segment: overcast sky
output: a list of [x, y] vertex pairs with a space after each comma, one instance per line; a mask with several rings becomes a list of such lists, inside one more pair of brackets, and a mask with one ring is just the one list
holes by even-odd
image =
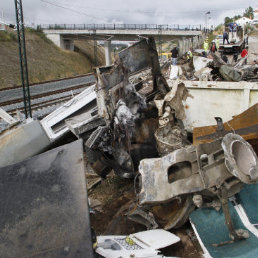
[[[196, 1], [190, 0], [178, 0], [180, 1], [169, 0], [105, 0], [23, 0], [23, 6], [24, 18], [26, 23], [44, 24], [53, 24], [64, 23], [68, 24], [99, 23], [156, 24], [167, 24], [194, 25], [205, 24], [205, 13], [209, 11], [211, 12], [209, 21], [209, 25], [217, 25], [223, 22], [224, 16], [242, 15], [244, 10], [250, 6], [257, 9], [257, 0], [217, 0], [213, 1], [205, 0]], [[2, 21], [2, 13], [5, 21], [15, 23], [14, 0], [0, 0], [0, 18]]]

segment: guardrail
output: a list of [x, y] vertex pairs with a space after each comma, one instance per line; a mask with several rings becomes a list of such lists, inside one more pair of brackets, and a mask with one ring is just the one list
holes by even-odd
[[71, 30], [162, 30], [187, 30], [200, 31], [205, 29], [200, 25], [183, 25], [175, 24], [171, 25], [169, 24], [165, 25], [151, 24], [45, 24], [41, 25], [38, 25], [38, 29], [42, 29]]

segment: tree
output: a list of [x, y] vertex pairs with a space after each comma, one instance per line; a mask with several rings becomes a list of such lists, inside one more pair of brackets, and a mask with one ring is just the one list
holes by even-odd
[[227, 25], [229, 23], [233, 22], [233, 18], [227, 17], [225, 17], [224, 20], [224, 24]]
[[252, 7], [250, 5], [245, 11], [243, 14], [243, 16], [248, 18], [253, 19], [254, 17], [254, 11]]
[[241, 18], [243, 16], [239, 15], [237, 15], [233, 17], [234, 22], [235, 21]]

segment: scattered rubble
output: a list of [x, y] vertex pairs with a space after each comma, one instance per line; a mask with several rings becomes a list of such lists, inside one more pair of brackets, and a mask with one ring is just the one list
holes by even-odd
[[[111, 174], [121, 177], [131, 191], [122, 207], [110, 223], [110, 228], [114, 227], [119, 216], [146, 227], [149, 231], [123, 236], [98, 236], [96, 252], [105, 257], [121, 256], [126, 257], [137, 256], [140, 252], [143, 257], [163, 257], [158, 250], [178, 242], [179, 238], [164, 230], [173, 230], [184, 225], [195, 209], [213, 209], [219, 214], [223, 211], [231, 242], [247, 239], [251, 236], [245, 228], [236, 226], [229, 211], [228, 199], [233, 198], [247, 185], [255, 185], [258, 181], [257, 136], [257, 96], [251, 92], [257, 90], [257, 66], [244, 66], [238, 63], [237, 67], [224, 62], [221, 56], [215, 53], [203, 58], [201, 51], [195, 52], [193, 59], [177, 66], [171, 66], [167, 62], [161, 67], [159, 61], [154, 39], [150, 38], [142, 40], [119, 53], [113, 66], [95, 68], [96, 85], [90, 87], [42, 120], [22, 124], [5, 115], [13, 127], [1, 134], [0, 185], [6, 183], [5, 176], [9, 173], [21, 177], [20, 185], [27, 184], [27, 179], [23, 175], [30, 174], [32, 180], [31, 187], [38, 186], [38, 173], [43, 180], [44, 190], [38, 200], [26, 196], [32, 192], [24, 189], [26, 197], [19, 203], [25, 207], [20, 209], [22, 216], [30, 213], [29, 205], [41, 208], [52, 199], [60, 198], [62, 190], [74, 191], [75, 195], [66, 201], [72, 201], [73, 212], [78, 220], [69, 218], [75, 230], [88, 232], [86, 243], [91, 239], [88, 221], [78, 215], [89, 214], [87, 201], [91, 209], [91, 216], [103, 216], [108, 205], [103, 207], [101, 199], [95, 196], [87, 198], [86, 189], [89, 194], [94, 193]], [[94, 171], [87, 185], [84, 180], [84, 170], [81, 140], [61, 147], [24, 161], [25, 159], [42, 152], [64, 137], [68, 132], [72, 132], [73, 136], [82, 139], [87, 162]], [[242, 90], [246, 93], [240, 95], [247, 98], [240, 110], [247, 110], [224, 124], [219, 114], [221, 109], [226, 109], [227, 118], [240, 113], [235, 107], [241, 100], [238, 93]], [[222, 101], [216, 91], [222, 92], [224, 98], [238, 90], [236, 99], [231, 108], [221, 105]], [[0, 236], [10, 226], [7, 217], [4, 215]], [[66, 186], [55, 182], [57, 174], [61, 178], [65, 177]], [[209, 124], [216, 115], [217, 126], [196, 127]], [[76, 252], [69, 244], [62, 252]], [[30, 249], [40, 251], [45, 245], [40, 244]], [[2, 243], [7, 253], [12, 247], [6, 243]], [[28, 233], [17, 228], [17, 236]], [[26, 245], [21, 255], [31, 255], [31, 251], [25, 251]], [[24, 146], [31, 146], [28, 152], [22, 152]], [[79, 229], [76, 223], [82, 220], [84, 225]], [[9, 200], [7, 195], [14, 191], [12, 186], [4, 198]], [[30, 239], [38, 236], [36, 230]], [[65, 223], [56, 225], [64, 229]], [[58, 241], [54, 241], [52, 247], [56, 247]], [[16, 207], [14, 198], [10, 203]], [[51, 230], [47, 239], [52, 239]], [[242, 83], [241, 80], [254, 81]], [[75, 206], [82, 202], [82, 207]], [[193, 131], [193, 145], [191, 137]], [[242, 88], [237, 86], [245, 84]]]

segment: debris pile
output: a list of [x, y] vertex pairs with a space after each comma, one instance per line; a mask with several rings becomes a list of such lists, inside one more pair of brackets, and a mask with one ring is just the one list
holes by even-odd
[[[258, 80], [258, 68], [257, 64], [251, 65], [243, 65], [244, 60], [242, 58], [237, 62], [232, 61], [232, 65], [227, 61], [227, 57], [222, 55], [221, 56], [217, 53], [211, 53], [206, 57], [200, 56], [199, 52], [194, 52], [192, 59], [188, 60], [184, 63], [176, 65], [171, 65], [170, 70], [170, 79], [192, 80], [194, 81], [198, 80], [203, 81], [239, 81], [243, 80], [257, 82]], [[223, 61], [226, 60], [227, 62]]]
[[[170, 71], [166, 70], [168, 65], [160, 66], [154, 38], [142, 40], [119, 53], [113, 66], [95, 68], [96, 84], [35, 125], [40, 128], [38, 139], [43, 136], [49, 140], [34, 148], [32, 152], [19, 156], [21, 163], [16, 164], [12, 161], [2, 164], [0, 178], [2, 205], [8, 199], [13, 204], [1, 215], [0, 236], [7, 241], [2, 243], [5, 253], [14, 248], [26, 256], [39, 252], [46, 253], [59, 246], [57, 252], [64, 256], [80, 252], [84, 255], [91, 254], [87, 248], [94, 242], [95, 252], [105, 257], [163, 257], [158, 250], [178, 242], [180, 239], [166, 230], [173, 230], [184, 225], [192, 215], [191, 221], [195, 231], [193, 211], [197, 209], [214, 210], [219, 214], [224, 213], [229, 239], [217, 246], [250, 238], [250, 229], [235, 224], [230, 212], [231, 207], [227, 200], [234, 198], [246, 185], [257, 186], [258, 179], [257, 136], [258, 113], [257, 104], [232, 120], [223, 124], [221, 117], [215, 117], [218, 125], [206, 128], [200, 127], [193, 129], [193, 144], [191, 138], [192, 132], [185, 126], [189, 113], [186, 103], [191, 103], [195, 100], [190, 89], [196, 85], [187, 86], [188, 82], [179, 79], [198, 80], [204, 82], [221, 80], [234, 81], [257, 79], [257, 67], [244, 66], [239, 68], [227, 64], [216, 53], [207, 57], [193, 56], [192, 60], [180, 66], [172, 66]], [[87, 186], [83, 178], [84, 168], [82, 153], [83, 145], [87, 162], [93, 171], [94, 181], [87, 189], [94, 193], [94, 188], [113, 173], [130, 184], [134, 178], [134, 190], [130, 195], [130, 199], [113, 218], [124, 216], [126, 220], [145, 227], [150, 231], [114, 236], [99, 236], [95, 239], [93, 232], [89, 233], [89, 218], [81, 224], [83, 213], [89, 215], [86, 190]], [[62, 239], [66, 239], [65, 222], [58, 220], [56, 228], [59, 233], [53, 242], [52, 230], [45, 234], [48, 238], [48, 244], [38, 239], [37, 227], [41, 228], [45, 221], [32, 223], [33, 229], [18, 226], [31, 219], [30, 209], [53, 207], [47, 211], [64, 210], [63, 204], [67, 210], [70, 233], [70, 238], [64, 243]], [[40, 152], [59, 140], [68, 130], [81, 140], [23, 161], [25, 159]], [[32, 191], [24, 191], [24, 195], [9, 199], [7, 189], [17, 183], [16, 189], [22, 189], [29, 181]], [[20, 138], [33, 129], [30, 124], [20, 127], [20, 134], [13, 130], [2, 138], [8, 144], [13, 135]], [[93, 197], [89, 199], [92, 218], [104, 210], [99, 201]], [[87, 247], [77, 241], [75, 230], [83, 234], [87, 227], [87, 241], [84, 234], [80, 240], [87, 242]], [[17, 238], [27, 239], [27, 234], [31, 237], [21, 250]], [[18, 209], [21, 216], [13, 216]], [[15, 221], [15, 225], [10, 224], [10, 218]], [[20, 149], [27, 142], [23, 139]], [[77, 216], [75, 220], [70, 218], [73, 214]], [[6, 150], [6, 145], [2, 144], [2, 150]], [[33, 237], [40, 241], [33, 241]], [[74, 241], [79, 244], [72, 245]]]

